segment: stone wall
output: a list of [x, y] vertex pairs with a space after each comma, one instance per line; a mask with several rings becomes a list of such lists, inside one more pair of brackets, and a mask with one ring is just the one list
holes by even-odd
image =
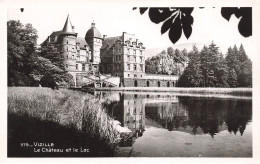
[[123, 86], [126, 87], [175, 87], [177, 81], [175, 80], [169, 80], [153, 79], [140, 79], [126, 78], [121, 82], [123, 82]]

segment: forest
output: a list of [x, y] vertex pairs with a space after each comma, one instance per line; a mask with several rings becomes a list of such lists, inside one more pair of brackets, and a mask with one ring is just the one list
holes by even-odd
[[224, 55], [219, 51], [219, 47], [213, 42], [208, 46], [204, 46], [200, 52], [195, 44], [190, 52], [185, 49], [182, 50], [176, 49], [175, 50], [171, 47], [167, 48], [167, 51], [163, 50], [161, 53], [146, 60], [146, 73], [153, 74], [159, 74], [176, 75], [180, 76], [177, 85], [179, 87], [221, 87], [225, 88], [228, 87], [232, 88], [239, 87], [252, 87], [252, 61], [248, 57], [242, 44], [240, 45], [239, 50], [235, 44], [233, 47], [229, 47], [226, 54]]
[[180, 77], [178, 81], [177, 86], [182, 87], [221, 87], [225, 88], [228, 87], [232, 88], [239, 87], [252, 87], [252, 61], [248, 57], [242, 44], [240, 45], [239, 50], [235, 44], [233, 47], [229, 47], [225, 56], [219, 52], [219, 47], [212, 42], [209, 46], [204, 46], [200, 52], [195, 45], [193, 48], [188, 54], [189, 62], [188, 60], [188, 65], [185, 69], [183, 73]]

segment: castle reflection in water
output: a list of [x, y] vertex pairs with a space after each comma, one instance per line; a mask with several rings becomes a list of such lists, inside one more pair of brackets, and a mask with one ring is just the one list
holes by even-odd
[[136, 139], [144, 134], [146, 126], [147, 127], [153, 126], [166, 129], [170, 131], [179, 131], [195, 135], [209, 134], [212, 138], [221, 131], [228, 130], [232, 136], [232, 134], [238, 135], [237, 133], [242, 136], [248, 122], [251, 122], [252, 114], [252, 99], [227, 99], [221, 98], [199, 97], [193, 97], [170, 95], [158, 93], [134, 93], [126, 92], [128, 93], [112, 92], [95, 92], [96, 98], [100, 100], [106, 108], [109, 115], [120, 122], [122, 127], [126, 127], [132, 131], [132, 135], [128, 142], [122, 142], [120, 146], [132, 146]]

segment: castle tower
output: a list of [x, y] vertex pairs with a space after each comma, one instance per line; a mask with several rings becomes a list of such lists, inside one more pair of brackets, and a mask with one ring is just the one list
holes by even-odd
[[76, 54], [77, 56], [76, 43], [77, 33], [75, 33], [71, 24], [71, 22], [68, 15], [64, 26], [59, 36], [60, 40], [61, 52], [63, 53], [65, 61], [64, 62], [65, 66], [67, 71], [72, 72], [77, 70], [76, 65]]
[[92, 63], [92, 68], [93, 72], [99, 72], [100, 55], [100, 51], [102, 44], [102, 39], [103, 39], [101, 34], [95, 26], [95, 25], [94, 21], [91, 25], [91, 27], [87, 32], [85, 36], [85, 39], [89, 46], [90, 46], [91, 52], [91, 58], [90, 62]]

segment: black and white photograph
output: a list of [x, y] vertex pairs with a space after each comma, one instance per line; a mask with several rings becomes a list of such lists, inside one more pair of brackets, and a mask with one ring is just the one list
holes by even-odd
[[6, 60], [0, 62], [6, 65], [6, 109], [2, 109], [6, 114], [6, 155], [7, 159], [53, 157], [80, 158], [104, 157], [124, 159], [150, 157], [191, 159], [212, 158], [232, 158], [254, 159], [259, 149], [255, 141], [258, 133], [254, 127], [260, 127], [253, 118], [258, 117], [255, 112], [256, 90], [256, 73], [254, 67], [258, 65], [256, 58], [259, 54], [255, 36], [260, 32], [255, 27], [257, 19], [255, 13], [259, 8], [249, 4], [242, 5], [207, 5], [199, 7], [195, 4], [174, 6], [172, 2], [167, 5], [140, 6], [133, 3], [108, 5], [89, 1], [80, 5], [51, 6], [7, 5], [4, 20], [6, 39]]

